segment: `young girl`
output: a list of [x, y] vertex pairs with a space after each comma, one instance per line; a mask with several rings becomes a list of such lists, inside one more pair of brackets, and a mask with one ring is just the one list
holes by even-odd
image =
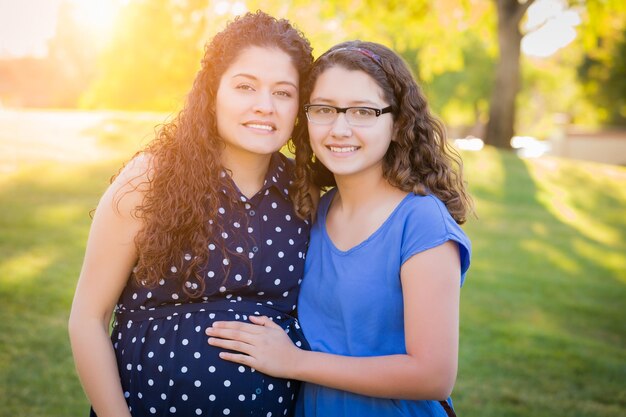
[[[309, 234], [309, 222], [297, 216], [289, 197], [294, 165], [278, 152], [291, 136], [299, 106], [299, 82], [306, 76], [312, 62], [310, 44], [290, 23], [259, 12], [235, 19], [207, 45], [202, 65], [184, 108], [173, 121], [162, 128], [154, 141], [122, 170], [102, 198], [95, 213], [69, 323], [72, 348], [80, 380], [97, 416], [192, 416], [290, 415], [299, 384], [218, 359], [219, 350], [207, 345], [203, 330], [215, 320], [244, 320], [254, 314], [272, 317], [300, 345], [302, 341], [290, 313], [294, 312]], [[108, 328], [113, 309], [116, 315], [110, 341]]]
[[[305, 105], [310, 143], [303, 141], [296, 144], [301, 177], [312, 178], [321, 186], [337, 185], [322, 197], [312, 231], [298, 307], [300, 322], [312, 351], [300, 350], [270, 318], [249, 317], [253, 323], [216, 322], [207, 330], [210, 345], [244, 353], [222, 352], [220, 357], [275, 376], [306, 381], [299, 398], [299, 416], [453, 416], [450, 395], [457, 373], [459, 310], [459, 294], [470, 260], [470, 242], [460, 227], [472, 206], [460, 174], [460, 158], [448, 151], [442, 124], [430, 114], [423, 94], [400, 57], [387, 48], [375, 43], [352, 41], [335, 46], [316, 61], [311, 72], [309, 104]], [[324, 168], [332, 171], [333, 183], [325, 182]]]

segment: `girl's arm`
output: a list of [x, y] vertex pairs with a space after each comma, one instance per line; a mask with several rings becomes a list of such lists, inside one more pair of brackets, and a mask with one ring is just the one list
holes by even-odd
[[76, 368], [84, 390], [99, 417], [113, 416], [117, 417], [130, 415], [121, 387], [115, 356], [109, 334], [110, 321], [114, 306], [121, 293], [136, 262], [137, 255], [134, 242], [134, 238], [141, 226], [140, 221], [132, 216], [132, 212], [142, 199], [142, 193], [134, 188], [133, 181], [140, 179], [141, 162], [134, 161], [121, 173], [104, 194], [97, 207], [90, 230], [84, 261], [76, 289], [69, 320], [69, 332]]
[[219, 355], [224, 359], [246, 365], [273, 376], [300, 380], [369, 396], [389, 398], [442, 400], [448, 397], [454, 385], [457, 370], [460, 284], [460, 266], [458, 245], [452, 241], [413, 256], [402, 266], [401, 275], [404, 303], [404, 323], [407, 354], [372, 357], [352, 357], [300, 350], [295, 346], [281, 328], [265, 317], [249, 317], [256, 325], [237, 322], [217, 322], [207, 329], [209, 344], [244, 353], [238, 354], [223, 352]]

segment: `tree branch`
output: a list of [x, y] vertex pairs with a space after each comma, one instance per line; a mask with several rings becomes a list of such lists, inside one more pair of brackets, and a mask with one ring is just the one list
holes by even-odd
[[527, 0], [524, 2], [520, 3], [519, 1], [515, 0], [517, 2], [518, 6], [516, 9], [515, 14], [515, 20], [519, 23], [528, 9], [534, 2], [536, 0]]

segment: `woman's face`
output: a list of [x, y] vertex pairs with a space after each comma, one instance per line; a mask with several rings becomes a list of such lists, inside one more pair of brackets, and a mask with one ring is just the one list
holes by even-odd
[[[379, 170], [382, 176], [382, 161], [392, 140], [393, 130], [393, 119], [390, 113], [381, 114], [367, 127], [350, 125], [346, 117], [346, 113], [338, 113], [335, 121], [330, 124], [319, 124], [309, 121], [308, 128], [311, 145], [316, 157], [337, 177], [357, 175], [374, 170]], [[389, 105], [384, 98], [383, 91], [372, 77], [360, 70], [348, 70], [339, 66], [334, 66], [321, 73], [315, 83], [309, 102], [313, 104], [323, 104], [342, 108], [349, 107], [367, 107], [382, 109]]]
[[247, 158], [257, 156], [266, 157], [283, 147], [291, 135], [298, 110], [299, 98], [299, 75], [289, 55], [278, 48], [251, 46], [241, 51], [237, 57], [221, 77], [216, 96], [216, 113], [218, 134], [225, 143], [224, 156], [229, 160], [242, 156]]

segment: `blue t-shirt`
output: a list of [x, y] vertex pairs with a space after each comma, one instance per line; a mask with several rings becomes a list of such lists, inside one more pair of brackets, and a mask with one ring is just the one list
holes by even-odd
[[[451, 240], [459, 244], [461, 270], [460, 285], [462, 285], [470, 263], [471, 244], [468, 238], [450, 215], [443, 203], [437, 197], [408, 194], [398, 205], [382, 225], [365, 241], [346, 251], [339, 250], [331, 241], [326, 231], [326, 218], [328, 209], [336, 190], [330, 190], [320, 201], [317, 220], [312, 229], [298, 305], [299, 317], [303, 330], [312, 350], [342, 355], [359, 357], [406, 354], [404, 332], [403, 303], [400, 270], [403, 263], [416, 254]], [[439, 401], [421, 401], [375, 398], [307, 383], [301, 392], [297, 409], [300, 416], [312, 417], [357, 416], [447, 416]]]

